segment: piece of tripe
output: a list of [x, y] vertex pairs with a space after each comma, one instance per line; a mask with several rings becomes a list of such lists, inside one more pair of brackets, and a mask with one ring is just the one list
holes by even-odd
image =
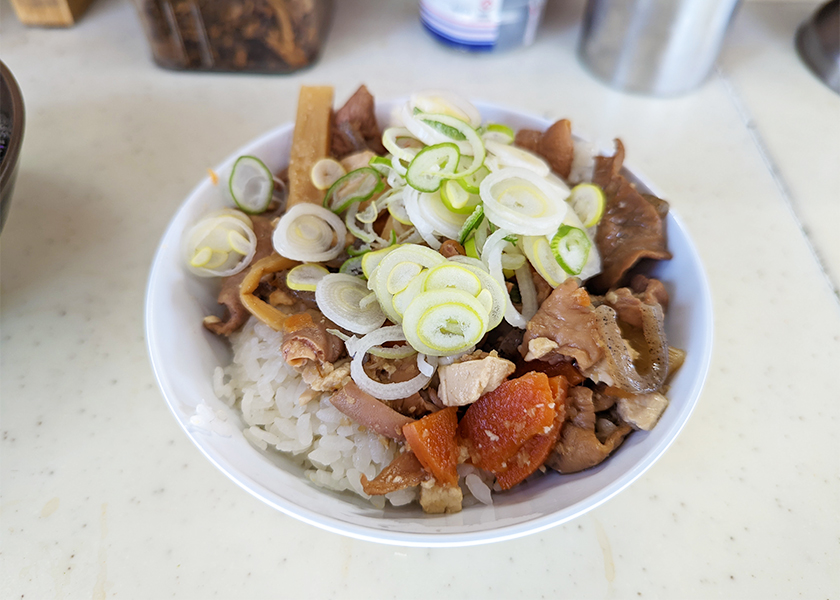
[[333, 102], [333, 88], [328, 86], [302, 86], [300, 90], [288, 173], [289, 179], [289, 193], [287, 201], [287, 210], [297, 204], [305, 202], [321, 204], [324, 197], [324, 191], [316, 189], [311, 180], [311, 169], [317, 161], [328, 156], [330, 151], [332, 106]]

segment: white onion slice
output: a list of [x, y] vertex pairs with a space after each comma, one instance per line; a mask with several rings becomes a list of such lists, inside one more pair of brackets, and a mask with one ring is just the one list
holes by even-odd
[[301, 203], [290, 208], [281, 218], [276, 227], [272, 237], [274, 249], [282, 256], [303, 262], [324, 262], [336, 258], [344, 249], [346, 229], [340, 218], [327, 208], [310, 203]]
[[250, 263], [256, 251], [257, 241], [250, 218], [238, 210], [224, 209], [205, 217], [188, 230], [183, 240], [183, 252], [187, 266], [191, 272], [202, 277], [226, 277], [244, 270]]
[[421, 210], [419, 203], [420, 199], [420, 192], [408, 186], [403, 193], [403, 201], [406, 212], [417, 232], [432, 249], [437, 250], [441, 247], [442, 243], [434, 236], [434, 226], [425, 216]]
[[427, 113], [447, 114], [460, 119], [468, 123], [474, 128], [478, 128], [481, 124], [481, 115], [477, 108], [467, 100], [451, 92], [440, 90], [430, 90], [410, 95], [409, 105], [412, 109], [416, 108]]
[[366, 335], [353, 345], [354, 351], [353, 358], [351, 362], [351, 376], [354, 382], [364, 391], [381, 400], [395, 400], [409, 397], [420, 390], [430, 381], [431, 377], [421, 372], [413, 378], [404, 382], [386, 384], [372, 380], [364, 370], [364, 356], [370, 348], [387, 342], [398, 341], [405, 341], [406, 339], [400, 326], [381, 327], [373, 332]]
[[490, 174], [480, 183], [480, 195], [484, 204], [485, 215], [494, 224], [513, 233], [524, 235], [553, 235], [562, 222], [568, 207], [558, 189], [550, 184], [530, 170], [516, 167], [506, 167]]
[[315, 291], [315, 296], [318, 307], [324, 315], [338, 326], [356, 333], [364, 334], [372, 332], [382, 326], [386, 318], [378, 303], [370, 303], [365, 308], [361, 308], [361, 303], [369, 294], [366, 282], [361, 278], [342, 273], [332, 273], [322, 277], [318, 282]]
[[[511, 233], [500, 228], [487, 238], [482, 255], [482, 259], [487, 266], [492, 277], [501, 285], [503, 289], [506, 289], [501, 259], [501, 255], [505, 247], [509, 242], [503, 239]], [[525, 328], [529, 319], [526, 318], [515, 309], [508, 293], [505, 293], [506, 298], [504, 318], [511, 325], [523, 329]], [[533, 285], [533, 279], [530, 284]], [[526, 264], [523, 268], [527, 268]]]
[[496, 158], [501, 167], [521, 167], [532, 171], [540, 177], [545, 177], [549, 175], [550, 169], [548, 163], [538, 156], [521, 148], [491, 140], [485, 140], [485, 146], [487, 151], [492, 153]]

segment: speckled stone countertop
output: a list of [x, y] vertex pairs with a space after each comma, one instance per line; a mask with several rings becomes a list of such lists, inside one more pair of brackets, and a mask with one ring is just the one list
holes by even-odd
[[[99, 0], [76, 27], [66, 30], [24, 29], [1, 0], [0, 54], [24, 88], [28, 127], [14, 204], [0, 242], [2, 301], [0, 316], [1, 598], [514, 598], [836, 598], [840, 596], [840, 397], [834, 376], [840, 366], [840, 99], [806, 71], [793, 52], [793, 31], [817, 5], [799, 2], [744, 3], [712, 78], [686, 97], [664, 100], [619, 94], [590, 79], [574, 57], [583, 2], [550, 2], [534, 46], [498, 56], [469, 57], [443, 50], [418, 27], [415, 2], [340, 1], [324, 55], [315, 68], [287, 77], [186, 74], [157, 69], [131, 4]], [[598, 141], [622, 137], [631, 162], [660, 188], [687, 225], [705, 263], [714, 296], [715, 346], [710, 376], [693, 417], [666, 455], [626, 491], [581, 518], [540, 534], [503, 543], [464, 549], [401, 549], [343, 538], [286, 517], [245, 493], [207, 462], [177, 427], [155, 384], [146, 353], [142, 320], [145, 284], [155, 247], [177, 206], [212, 165], [261, 132], [292, 119], [299, 85], [330, 83], [344, 99], [363, 81], [380, 98], [456, 82], [468, 95], [554, 118], [570, 116], [576, 128]]]

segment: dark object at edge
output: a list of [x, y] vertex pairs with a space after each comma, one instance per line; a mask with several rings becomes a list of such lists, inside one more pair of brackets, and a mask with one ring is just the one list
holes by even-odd
[[24, 132], [25, 117], [23, 97], [15, 79], [4, 63], [0, 60], [0, 110], [4, 116], [8, 117], [10, 127], [8, 143], [3, 157], [0, 161], [0, 232], [1, 232], [10, 208], [12, 195], [18, 170], [19, 158]]
[[820, 7], [811, 18], [804, 22], [797, 31], [795, 42], [797, 51], [801, 59], [817, 77], [836, 93], [840, 94], [840, 0], [831, 0]]

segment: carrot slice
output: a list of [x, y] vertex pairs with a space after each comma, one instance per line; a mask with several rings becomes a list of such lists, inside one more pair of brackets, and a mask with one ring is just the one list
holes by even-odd
[[431, 473], [440, 484], [456, 485], [458, 481], [457, 464], [458, 457], [457, 430], [457, 407], [448, 407], [403, 426], [403, 433], [412, 451], [417, 457], [423, 467]]
[[411, 451], [400, 454], [371, 481], [363, 474], [359, 477], [364, 491], [369, 495], [382, 495], [405, 488], [419, 486], [426, 474], [416, 456]]
[[557, 442], [565, 415], [565, 399], [569, 385], [567, 380], [562, 376], [549, 378], [549, 385], [554, 395], [554, 399], [556, 414], [553, 424], [548, 432], [536, 435], [526, 441], [515, 455], [507, 461], [507, 469], [503, 472], [497, 474], [497, 480], [501, 488], [506, 490], [521, 482], [543, 465]]
[[530, 372], [521, 377], [503, 382], [498, 388], [484, 395], [467, 409], [459, 425], [459, 434], [466, 442], [473, 464], [498, 475], [509, 468], [508, 461], [514, 457], [527, 440], [537, 435], [547, 433], [553, 425], [557, 414], [555, 396], [547, 377], [544, 373]]

